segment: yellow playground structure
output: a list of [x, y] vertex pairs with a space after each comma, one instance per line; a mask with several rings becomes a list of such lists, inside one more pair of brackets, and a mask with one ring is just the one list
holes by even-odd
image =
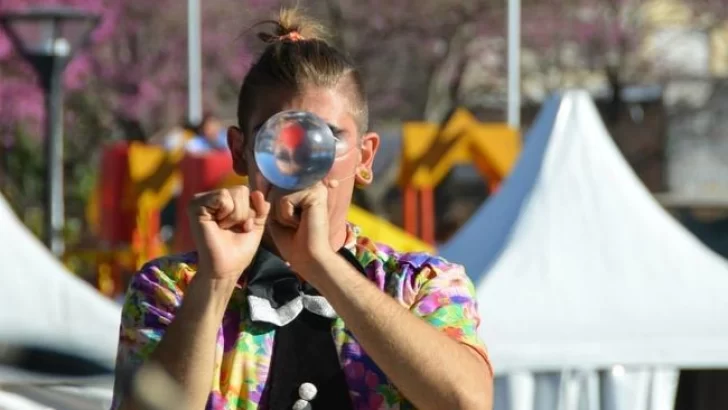
[[427, 243], [433, 244], [435, 235], [434, 212], [434, 189], [446, 176], [454, 166], [462, 164], [473, 164], [483, 178], [487, 180], [492, 191], [496, 190], [501, 181], [509, 174], [521, 151], [521, 140], [519, 131], [500, 123], [481, 123], [470, 111], [459, 107], [441, 124], [422, 122], [410, 122], [405, 124], [403, 130], [403, 148], [401, 154], [401, 163], [399, 184], [403, 191], [403, 218], [405, 231], [421, 238]]

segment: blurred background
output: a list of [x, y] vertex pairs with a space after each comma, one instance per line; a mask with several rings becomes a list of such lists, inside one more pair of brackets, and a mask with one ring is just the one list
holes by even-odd
[[[657, 294], [661, 281], [726, 292], [728, 237], [728, 3], [724, 0], [416, 0], [302, 0], [297, 3], [331, 27], [337, 43], [360, 65], [369, 93], [372, 128], [383, 136], [372, 187], [357, 191], [350, 217], [367, 235], [403, 250], [439, 250], [443, 255], [490, 254], [492, 259], [464, 262], [478, 286], [488, 287], [488, 275], [518, 235], [518, 221], [533, 188], [550, 175], [585, 175], [552, 204], [580, 204], [590, 210], [579, 223], [595, 227], [578, 238], [621, 262], [604, 271], [634, 285], [632, 271], [656, 270], [642, 294]], [[24, 228], [42, 241], [67, 272], [94, 287], [107, 301], [121, 299], [130, 274], [149, 258], [192, 248], [185, 219], [178, 211], [194, 193], [246, 182], [232, 173], [225, 141], [225, 127], [235, 124], [236, 99], [240, 83], [260, 47], [249, 26], [287, 4], [276, 0], [143, 1], [139, 0], [0, 0], [0, 193]], [[525, 381], [505, 383], [498, 402], [504, 408], [567, 408], [565, 402], [591, 409], [727, 408], [727, 351], [684, 345], [687, 365], [676, 359], [662, 363], [673, 372], [630, 373], [626, 362], [564, 364], [564, 369], [587, 369], [599, 379], [596, 400], [592, 388], [572, 388], [591, 392], [570, 400], [566, 372], [551, 368]], [[727, 311], [713, 310], [724, 301], [686, 315], [686, 322], [705, 322], [705, 337], [725, 335]], [[579, 252], [550, 243], [538, 245], [544, 266]], [[657, 263], [636, 251], [669, 242], [673, 234], [681, 238], [656, 250], [665, 260]], [[555, 117], [578, 135], [596, 134], [575, 143], [556, 131]], [[652, 236], [623, 231], [610, 237], [604, 231], [616, 223], [652, 232]], [[484, 338], [499, 340], [499, 326], [488, 329], [489, 316], [510, 313], [500, 308], [484, 318]], [[528, 182], [510, 175], [537, 165], [543, 171]], [[552, 158], [556, 139], [569, 169], [564, 172]], [[17, 244], [26, 243], [10, 235], [9, 219], [0, 222], [0, 236]], [[689, 352], [722, 351], [692, 361]], [[23, 250], [4, 244], [8, 260]], [[715, 276], [691, 276], [709, 265]], [[14, 262], [0, 272], [8, 285]], [[602, 135], [609, 139], [589, 145], [582, 142]], [[705, 295], [694, 300], [708, 303], [722, 298]], [[17, 275], [27, 276], [28, 265], [17, 265]], [[562, 114], [565, 101], [573, 105], [570, 116]], [[551, 119], [541, 132], [531, 125]], [[630, 309], [649, 311], [644, 300]], [[685, 255], [679, 267], [667, 259]], [[653, 299], [660, 309], [671, 300]], [[8, 317], [14, 306], [0, 305]], [[497, 371], [499, 349], [492, 346]], [[631, 214], [612, 216], [618, 207]], [[516, 364], [507, 371], [531, 368]], [[609, 250], [630, 249], [629, 255]], [[556, 275], [554, 284], [568, 280]]]

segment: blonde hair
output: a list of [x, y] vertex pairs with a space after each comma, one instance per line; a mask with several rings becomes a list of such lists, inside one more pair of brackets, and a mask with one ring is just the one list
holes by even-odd
[[320, 23], [304, 14], [298, 9], [284, 9], [280, 11], [277, 19], [260, 21], [256, 26], [267, 25], [272, 26], [272, 30], [257, 33], [257, 37], [268, 44], [257, 61], [252, 65], [241, 86], [238, 101], [238, 121], [241, 129], [245, 132], [250, 130], [249, 118], [261, 92], [273, 92], [277, 89], [284, 88], [299, 90], [306, 86], [335, 88], [349, 98], [360, 134], [366, 132], [368, 127], [368, 107], [363, 82], [357, 69], [347, 56], [329, 42], [326, 28]]

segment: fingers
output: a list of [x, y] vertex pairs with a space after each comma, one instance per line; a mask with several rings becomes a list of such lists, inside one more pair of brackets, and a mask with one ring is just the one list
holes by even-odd
[[223, 229], [229, 229], [235, 227], [242, 228], [244, 223], [251, 218], [250, 199], [249, 190], [245, 187], [235, 187], [228, 190], [221, 190], [226, 192], [232, 200], [233, 208], [223, 216], [218, 214], [218, 225]]
[[335, 188], [339, 185], [337, 181], [323, 183], [319, 183], [308, 189], [301, 191], [290, 193], [284, 193], [276, 189], [271, 190], [270, 199], [273, 209], [272, 211], [275, 222], [285, 227], [293, 228], [297, 228], [303, 213], [315, 208], [321, 208], [325, 211], [327, 203], [328, 188]]
[[271, 208], [271, 204], [265, 200], [263, 193], [259, 191], [254, 191], [250, 196], [251, 203], [252, 207], [252, 211], [254, 212], [254, 217], [250, 218], [252, 223], [255, 228], [264, 228]]
[[237, 186], [232, 188], [219, 190], [196, 195], [190, 203], [188, 210], [191, 216], [201, 220], [215, 221], [223, 229], [233, 229], [247, 232], [263, 227], [270, 211], [270, 205], [265, 199], [262, 193], [258, 191], [251, 194], [247, 186]]
[[195, 217], [212, 220], [217, 220], [226, 218], [234, 209], [233, 199], [228, 190], [213, 191], [199, 194], [196, 194], [188, 206], [188, 212], [191, 217]]
[[298, 226], [298, 219], [296, 215], [296, 206], [294, 202], [300, 197], [300, 193], [296, 192], [296, 193], [287, 194], [275, 188], [269, 193], [269, 199], [272, 206], [272, 219], [278, 224], [284, 227], [295, 228]]

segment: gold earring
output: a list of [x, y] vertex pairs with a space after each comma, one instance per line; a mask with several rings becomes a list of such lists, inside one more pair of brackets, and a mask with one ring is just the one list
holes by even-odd
[[[364, 169], [359, 172], [359, 177], [367, 181], [368, 183], [371, 176], [368, 170]], [[366, 187], [366, 184], [362, 183], [357, 183], [356, 186], [357, 189], [362, 189]]]

